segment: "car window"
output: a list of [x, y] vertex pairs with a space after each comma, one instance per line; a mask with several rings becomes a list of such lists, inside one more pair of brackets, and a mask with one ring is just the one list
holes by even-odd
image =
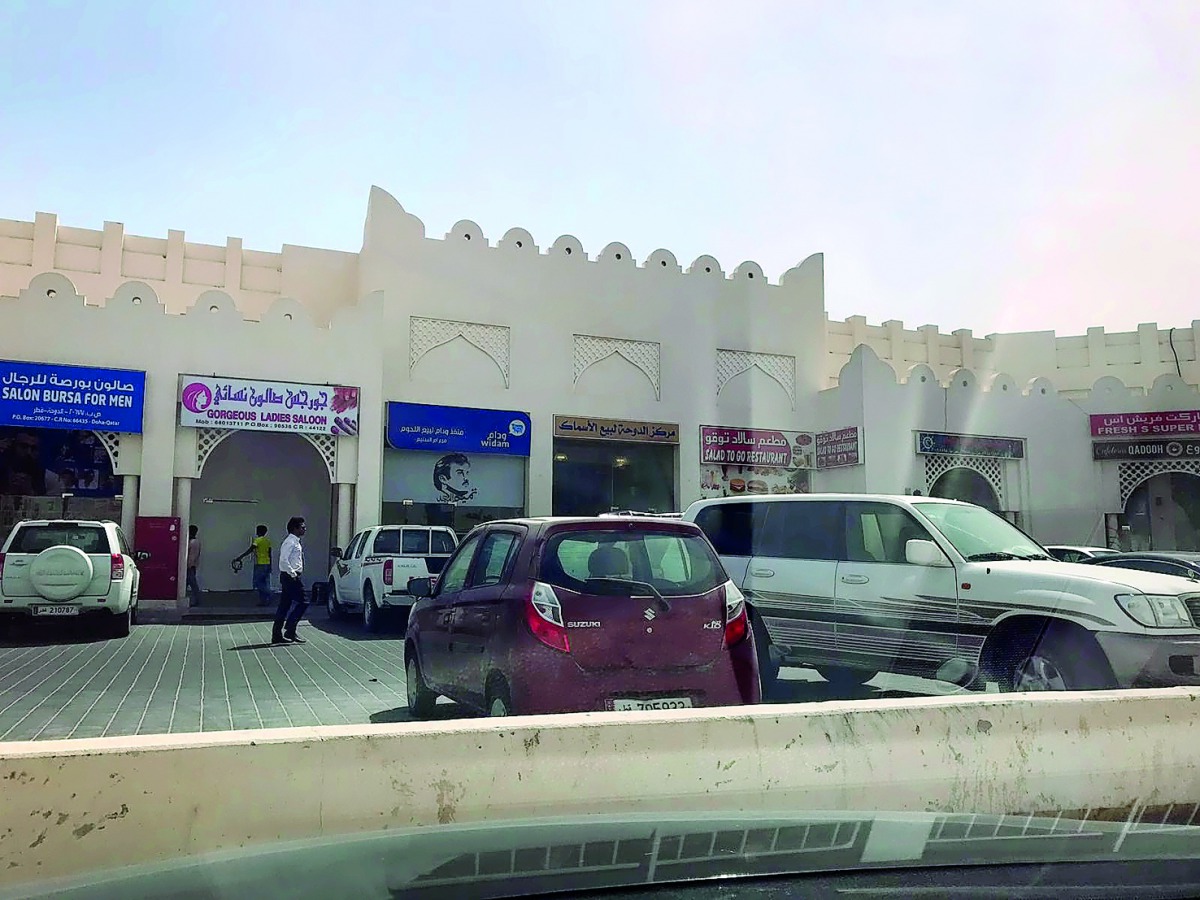
[[399, 554], [401, 544], [400, 529], [382, 529], [376, 533], [372, 543], [371, 554]]
[[842, 558], [844, 505], [839, 502], [809, 501], [764, 503], [768, 508], [763, 535], [756, 554], [768, 557], [790, 559], [835, 560]]
[[360, 538], [354, 549], [354, 559], [358, 559], [363, 556], [370, 536], [370, 532], [364, 532]]
[[39, 553], [53, 546], [62, 545], [74, 547], [89, 555], [107, 555], [111, 553], [108, 535], [103, 527], [62, 524], [38, 526], [23, 526], [16, 533], [9, 548], [8, 553]]
[[433, 554], [452, 554], [457, 546], [455, 538], [451, 533], [439, 530], [431, 532], [431, 547], [430, 552]]
[[695, 518], [695, 524], [703, 530], [718, 553], [723, 556], [749, 557], [756, 554], [756, 547], [761, 537], [768, 503], [722, 503], [710, 505], [699, 510]]
[[438, 581], [438, 595], [457, 592], [464, 587], [471, 566], [472, 560], [480, 541], [479, 535], [469, 538], [460, 548], [459, 552], [452, 558], [443, 571]]
[[1059, 549], [1051, 551], [1051, 555], [1062, 561], [1073, 562], [1078, 562], [1086, 558], [1085, 554], [1075, 550], [1067, 550]]
[[402, 553], [412, 555], [428, 555], [430, 551], [430, 531], [423, 529], [410, 529], [403, 529], [403, 536]]
[[348, 560], [352, 558], [355, 550], [359, 542], [364, 537], [361, 533], [354, 536], [341, 555], [341, 560]]
[[907, 563], [906, 546], [909, 540], [932, 540], [931, 534], [912, 515], [902, 508], [887, 503], [851, 502], [846, 505], [846, 559], [858, 562]]
[[512, 532], [496, 531], [484, 538], [479, 551], [477, 564], [470, 582], [471, 588], [499, 584], [502, 580], [508, 564], [519, 542], [518, 535]]
[[125, 534], [121, 528], [117, 527], [115, 530], [119, 548], [121, 553], [128, 557], [132, 557], [133, 553]]
[[1044, 549], [1019, 529], [1002, 517], [984, 508], [966, 503], [922, 502], [916, 507], [924, 517], [930, 520], [964, 558], [970, 560], [975, 557], [1005, 558], [1018, 557], [1045, 557]]
[[724, 570], [708, 542], [699, 534], [655, 532], [589, 530], [562, 531], [548, 540], [540, 561], [539, 580], [582, 593], [628, 595], [639, 588], [626, 582], [649, 585], [664, 596], [685, 596], [706, 593], [728, 580]]

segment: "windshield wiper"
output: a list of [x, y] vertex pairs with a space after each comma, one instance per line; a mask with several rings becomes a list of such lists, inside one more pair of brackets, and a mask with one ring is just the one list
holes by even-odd
[[589, 577], [586, 582], [599, 582], [626, 585], [636, 588], [644, 589], [651, 594], [663, 613], [670, 613], [671, 607], [669, 602], [651, 583], [628, 579], [612, 577]]
[[1000, 561], [1024, 559], [1025, 558], [1008, 552], [986, 552], [971, 555], [966, 557], [966, 561]]
[[1036, 553], [1038, 554], [1032, 554], [1019, 557], [1021, 559], [1031, 561], [1050, 560], [1054, 560], [1054, 557], [1046, 554]]

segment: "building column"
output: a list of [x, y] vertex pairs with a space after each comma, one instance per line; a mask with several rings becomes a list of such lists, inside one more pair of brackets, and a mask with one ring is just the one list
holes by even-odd
[[122, 499], [121, 526], [130, 542], [136, 543], [136, 521], [138, 513], [138, 501], [139, 479], [137, 475], [125, 473], [122, 477]]
[[187, 593], [186, 562], [188, 541], [188, 531], [190, 523], [190, 510], [193, 478], [180, 477], [175, 479], [175, 496], [174, 500], [175, 514], [180, 520], [180, 555], [178, 561], [177, 606], [181, 611], [187, 608]]
[[335, 546], [346, 548], [352, 536], [353, 486], [348, 483], [337, 483], [337, 517]]

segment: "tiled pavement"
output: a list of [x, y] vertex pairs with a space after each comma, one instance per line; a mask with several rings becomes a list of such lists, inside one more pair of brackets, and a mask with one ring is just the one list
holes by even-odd
[[[0, 741], [277, 727], [407, 721], [401, 632], [368, 637], [356, 626], [318, 619], [300, 626], [305, 645], [269, 645], [270, 622], [137, 625], [128, 639], [94, 640], [81, 630], [45, 622], [0, 638]], [[462, 714], [450, 706], [445, 714]]]
[[[365, 635], [358, 623], [329, 622], [322, 611], [312, 610], [312, 619], [300, 626], [304, 645], [269, 645], [270, 621], [137, 625], [128, 639], [96, 640], [86, 632], [85, 623], [32, 622], [0, 636], [0, 741], [5, 741], [408, 721], [400, 628], [380, 635]], [[841, 693], [810, 670], [787, 669], [779, 701], [794, 702], [954, 693], [948, 685], [900, 676], [881, 675], [867, 687]], [[437, 718], [467, 715], [463, 709], [442, 699]]]

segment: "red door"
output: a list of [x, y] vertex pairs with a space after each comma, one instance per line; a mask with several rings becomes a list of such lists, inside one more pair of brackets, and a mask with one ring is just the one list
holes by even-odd
[[140, 575], [139, 595], [144, 599], [173, 600], [177, 597], [180, 551], [180, 535], [181, 523], [179, 517], [138, 517], [136, 521], [134, 550], [149, 553], [149, 558], [138, 564]]

